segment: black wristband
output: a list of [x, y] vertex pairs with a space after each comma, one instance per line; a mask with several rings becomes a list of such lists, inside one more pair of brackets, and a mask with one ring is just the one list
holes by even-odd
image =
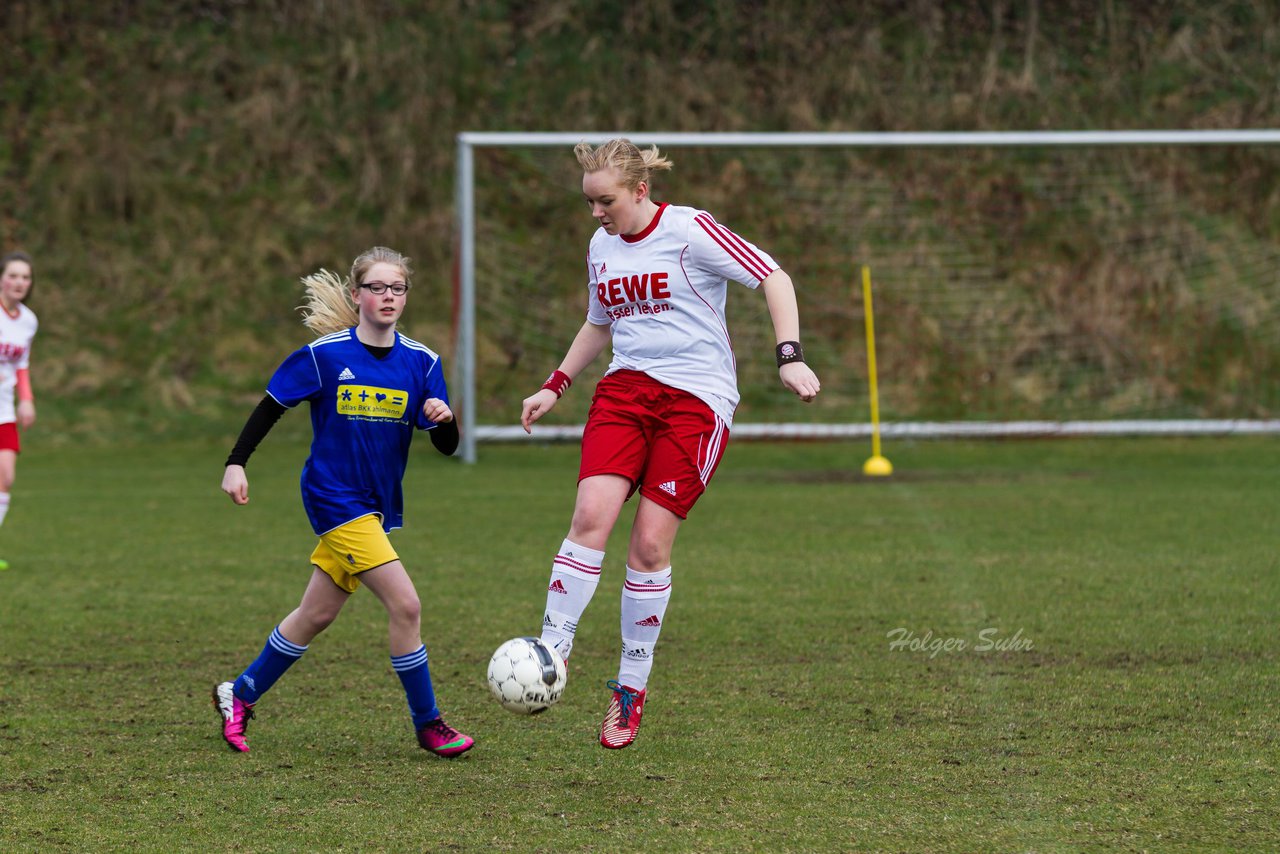
[[801, 344], [797, 341], [785, 341], [777, 344], [775, 353], [778, 367], [791, 362], [804, 362], [804, 356]]

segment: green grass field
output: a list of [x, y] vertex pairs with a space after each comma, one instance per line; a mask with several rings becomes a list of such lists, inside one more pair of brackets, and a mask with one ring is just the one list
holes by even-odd
[[638, 742], [626, 751], [605, 751], [595, 742], [616, 660], [625, 526], [614, 536], [600, 591], [582, 624], [564, 701], [546, 716], [516, 718], [488, 697], [484, 664], [501, 640], [537, 629], [551, 557], [566, 529], [574, 492], [575, 447], [484, 448], [475, 468], [439, 459], [421, 442], [406, 481], [408, 527], [393, 538], [424, 599], [424, 631], [439, 697], [448, 719], [479, 739], [471, 754], [450, 763], [417, 750], [386, 651], [384, 613], [365, 592], [263, 701], [249, 732], [253, 753], [235, 756], [222, 745], [207, 693], [212, 682], [235, 677], [302, 592], [312, 540], [295, 487], [305, 444], [272, 435], [250, 465], [251, 504], [237, 509], [217, 489], [228, 443], [47, 450], [31, 439], [0, 545], [13, 568], [0, 576], [0, 851], [707, 850], [1069, 851], [1114, 849], [1273, 851], [1280, 847], [1280, 681], [1275, 624], [1280, 605], [1277, 509], [1280, 446], [1271, 438], [896, 444], [885, 449], [899, 472], [887, 483], [859, 479], [862, 444], [736, 444], [678, 542], [674, 590]]

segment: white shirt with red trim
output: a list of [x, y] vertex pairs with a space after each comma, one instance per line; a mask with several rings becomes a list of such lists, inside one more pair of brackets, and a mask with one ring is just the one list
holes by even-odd
[[15, 401], [16, 378], [18, 370], [28, 368], [31, 345], [38, 327], [36, 315], [23, 304], [19, 303], [16, 312], [12, 313], [0, 305], [0, 423], [16, 422]]
[[663, 204], [646, 230], [633, 235], [610, 235], [601, 227], [590, 241], [587, 259], [590, 292], [587, 317], [595, 325], [611, 325], [613, 356], [607, 373], [625, 369], [641, 371], [662, 383], [698, 396], [729, 426], [739, 400], [735, 361], [725, 319], [725, 307], [728, 279], [754, 289], [779, 266], [769, 255], [714, 220], [710, 214], [694, 208]]

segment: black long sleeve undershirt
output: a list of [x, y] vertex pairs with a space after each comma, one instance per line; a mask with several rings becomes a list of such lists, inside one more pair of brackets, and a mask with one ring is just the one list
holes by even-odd
[[250, 456], [287, 409], [269, 395], [265, 395], [251, 414], [240, 434], [234, 447], [225, 464], [245, 466]]
[[453, 420], [436, 426], [436, 427], [427, 432], [435, 449], [445, 456], [452, 456], [458, 448], [460, 440], [460, 431], [456, 415]]

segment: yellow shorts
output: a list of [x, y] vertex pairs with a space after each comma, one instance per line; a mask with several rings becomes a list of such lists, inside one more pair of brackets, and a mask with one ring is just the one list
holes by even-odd
[[311, 564], [330, 576], [337, 585], [351, 594], [361, 585], [356, 576], [360, 573], [399, 559], [386, 534], [377, 515], [370, 514], [351, 521], [322, 535], [318, 544], [311, 556]]

